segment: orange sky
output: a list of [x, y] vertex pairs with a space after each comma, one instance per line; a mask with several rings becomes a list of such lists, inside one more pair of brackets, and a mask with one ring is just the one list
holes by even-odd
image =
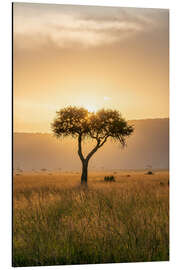
[[122, 8], [54, 5], [42, 4], [30, 4], [14, 3], [14, 11], [14, 119], [14, 132], [50, 132], [50, 123], [54, 118], [56, 110], [68, 105], [84, 106], [90, 110], [96, 110], [103, 107], [108, 108], [114, 108], [120, 110], [125, 118], [130, 119], [155, 118], [163, 118], [169, 116], [169, 32], [169, 25], [168, 10], [152, 9]]

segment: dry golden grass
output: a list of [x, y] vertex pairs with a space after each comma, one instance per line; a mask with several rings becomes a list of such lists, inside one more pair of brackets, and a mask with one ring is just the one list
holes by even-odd
[[166, 171], [157, 172], [153, 175], [147, 175], [142, 171], [139, 172], [126, 171], [122, 172], [113, 172], [117, 182], [106, 183], [103, 176], [112, 174], [112, 172], [103, 172], [89, 173], [88, 189], [81, 188], [80, 183], [80, 174], [74, 173], [24, 173], [14, 176], [14, 211], [13, 256], [13, 266], [20, 266], [94, 263], [149, 261], [161, 261], [169, 259], [169, 173]]

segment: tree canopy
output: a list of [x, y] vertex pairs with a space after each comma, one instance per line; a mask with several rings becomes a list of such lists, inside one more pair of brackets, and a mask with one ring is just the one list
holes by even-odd
[[[84, 108], [74, 107], [70, 106], [60, 110], [56, 112], [56, 117], [51, 125], [52, 130], [55, 135], [59, 137], [71, 136], [78, 139], [78, 153], [83, 165], [83, 167], [87, 166], [89, 160], [92, 156], [98, 149], [104, 145], [108, 138], [110, 138], [119, 143], [124, 147], [126, 144], [126, 138], [134, 131], [133, 126], [129, 125], [125, 119], [121, 115], [119, 111], [110, 109], [102, 109], [96, 112], [89, 112]], [[96, 140], [96, 145], [89, 154], [85, 157], [83, 156], [81, 142], [86, 138], [90, 138]], [[87, 181], [87, 174], [86, 176], [86, 183]]]
[[53, 132], [57, 137], [66, 136], [78, 137], [80, 134], [83, 139], [88, 137], [96, 140], [100, 143], [103, 143], [109, 137], [115, 140], [120, 142], [124, 147], [126, 143], [125, 138], [129, 136], [133, 131], [133, 126], [128, 125], [125, 120], [117, 110], [106, 109], [100, 109], [97, 113], [89, 112], [84, 108], [79, 108], [70, 106], [62, 109], [56, 112], [56, 117], [54, 121], [51, 126]]

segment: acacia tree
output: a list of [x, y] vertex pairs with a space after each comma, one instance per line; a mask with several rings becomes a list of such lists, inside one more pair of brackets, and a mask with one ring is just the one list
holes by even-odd
[[[88, 163], [90, 159], [98, 149], [102, 147], [107, 141], [110, 138], [119, 143], [124, 147], [126, 144], [126, 139], [133, 131], [133, 126], [126, 124], [128, 123], [124, 120], [118, 110], [109, 110], [102, 109], [95, 113], [88, 112], [85, 108], [71, 107], [71, 106], [62, 109], [56, 112], [56, 117], [51, 125], [52, 130], [56, 137], [62, 137], [71, 136], [78, 139], [78, 154], [82, 163], [82, 167], [81, 184], [87, 184], [88, 168]], [[89, 138], [95, 140], [95, 145], [93, 149], [88, 153], [86, 157], [83, 155], [82, 148], [82, 141]]]

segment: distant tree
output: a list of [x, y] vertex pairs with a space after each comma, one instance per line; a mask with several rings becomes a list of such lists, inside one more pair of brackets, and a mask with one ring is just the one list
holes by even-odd
[[[62, 109], [56, 112], [56, 117], [51, 125], [52, 130], [56, 137], [62, 137], [71, 136], [78, 139], [78, 154], [82, 163], [82, 167], [81, 184], [87, 184], [88, 172], [88, 163], [90, 159], [98, 149], [102, 147], [107, 141], [110, 138], [120, 143], [123, 148], [126, 144], [126, 139], [133, 131], [133, 126], [128, 125], [126, 121], [122, 117], [119, 111], [107, 109], [109, 110], [102, 109], [95, 113], [89, 112], [84, 108], [79, 108], [70, 106]], [[82, 154], [82, 141], [89, 138], [95, 140], [96, 144], [94, 148], [88, 153], [86, 157]]]

